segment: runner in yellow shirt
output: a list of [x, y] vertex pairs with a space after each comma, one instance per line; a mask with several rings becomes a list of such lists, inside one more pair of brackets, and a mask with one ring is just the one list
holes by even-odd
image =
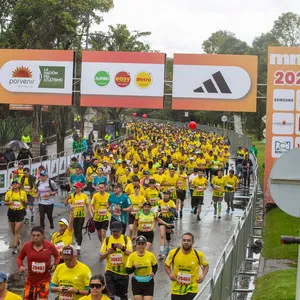
[[230, 173], [226, 176], [225, 177], [225, 194], [224, 198], [226, 203], [227, 203], [227, 208], [226, 212], [229, 213], [231, 207], [232, 213], [234, 210], [233, 202], [234, 196], [234, 194], [237, 188], [238, 188], [239, 182], [238, 178], [234, 175], [234, 170], [232, 169], [228, 172]]
[[183, 216], [183, 213], [184, 201], [186, 197], [187, 183], [188, 176], [187, 175], [185, 172], [185, 168], [184, 166], [180, 166], [179, 168], [179, 172], [178, 177], [176, 189], [178, 208], [180, 204], [179, 214], [180, 220]]
[[156, 184], [155, 179], [150, 179], [149, 183], [150, 185], [150, 187], [145, 190], [145, 196], [146, 200], [150, 202], [151, 206], [151, 211], [153, 211], [157, 217], [158, 212], [160, 196], [160, 192], [159, 187], [156, 186]]
[[223, 172], [220, 170], [219, 169], [217, 176], [214, 176], [211, 183], [212, 189], [213, 187], [212, 199], [214, 203], [214, 214], [215, 216], [218, 215], [218, 219], [221, 219], [222, 202], [224, 195], [225, 180], [223, 176]]
[[93, 275], [91, 278], [89, 287], [90, 289], [90, 294], [86, 296], [81, 297], [80, 300], [110, 300], [110, 298], [105, 294], [108, 294], [108, 290], [107, 292], [105, 281], [103, 276], [101, 275]]
[[0, 299], [7, 300], [22, 300], [22, 297], [18, 295], [7, 290], [8, 276], [6, 273], [2, 272], [0, 272]]
[[194, 240], [194, 236], [190, 233], [184, 233], [182, 237], [182, 242], [181, 247], [171, 250], [165, 262], [165, 269], [168, 275], [172, 282], [171, 291], [171, 299], [174, 300], [180, 299], [185, 300], [191, 300], [195, 297], [198, 292], [198, 286], [205, 278], [207, 274], [209, 269], [209, 265], [204, 254], [201, 252], [193, 248]]

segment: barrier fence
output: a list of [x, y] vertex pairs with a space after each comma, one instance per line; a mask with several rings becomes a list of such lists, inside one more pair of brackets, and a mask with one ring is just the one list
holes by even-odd
[[243, 216], [241, 216], [236, 226], [232, 235], [223, 250], [219, 258], [213, 271], [213, 275], [206, 281], [194, 299], [197, 300], [225, 300], [230, 299], [233, 289], [233, 285], [235, 277], [238, 273], [243, 262], [246, 256], [246, 249], [253, 232], [253, 227], [255, 220], [255, 207], [257, 196], [257, 165], [256, 158], [252, 156], [254, 174], [254, 186], [247, 206], [244, 212]]

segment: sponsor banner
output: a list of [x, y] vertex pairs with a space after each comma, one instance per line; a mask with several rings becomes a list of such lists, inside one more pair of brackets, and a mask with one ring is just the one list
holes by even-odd
[[73, 60], [74, 58], [74, 52], [70, 50], [65, 51], [57, 50], [30, 50], [8, 49], [0, 49], [0, 95], [1, 93], [0, 103], [19, 104], [52, 105], [72, 105]]
[[88, 51], [83, 51], [82, 58], [81, 95], [81, 106], [121, 107], [142, 108], [163, 108], [164, 85], [165, 67], [165, 54], [159, 53], [125, 52], [106, 52], [98, 51], [94, 52]]
[[257, 56], [233, 55], [186, 54], [174, 54], [173, 85], [173, 93], [172, 108], [180, 110], [184, 109], [195, 110], [235, 111], [256, 112], [257, 74]]
[[[9, 107], [10, 110], [16, 110], [29, 111], [33, 111], [33, 105], [29, 105], [28, 103], [28, 105], [16, 104], [10, 104]], [[48, 112], [48, 106], [44, 106], [44, 104], [41, 109], [43, 110], [41, 111]]]
[[66, 172], [67, 166], [66, 157], [64, 156], [62, 157], [60, 157], [59, 160], [59, 175], [65, 174]]
[[6, 193], [8, 187], [7, 184], [7, 171], [5, 170], [1, 170], [0, 173], [0, 194], [2, 194]]
[[59, 159], [55, 159], [51, 160], [51, 167], [50, 171], [51, 169], [49, 176], [52, 178], [58, 176], [59, 172]]
[[300, 146], [300, 48], [269, 47], [268, 64], [268, 77], [266, 127], [266, 145], [265, 166], [264, 203], [274, 203], [269, 190], [269, 178], [271, 170], [276, 160], [285, 152]]

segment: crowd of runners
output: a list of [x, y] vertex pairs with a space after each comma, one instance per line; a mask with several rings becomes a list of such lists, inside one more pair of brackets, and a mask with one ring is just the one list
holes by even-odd
[[[8, 219], [13, 235], [13, 252], [20, 272], [28, 272], [23, 299], [48, 299], [49, 292], [58, 293], [61, 300], [80, 299], [128, 299], [129, 274], [133, 274], [131, 283], [134, 299], [152, 299], [154, 291], [154, 279], [157, 268], [157, 259], [165, 259], [165, 270], [172, 282], [171, 293], [173, 299], [193, 299], [198, 290], [198, 284], [203, 281], [208, 271], [208, 263], [203, 252], [193, 249], [194, 235], [188, 232], [183, 234], [181, 247], [170, 250], [170, 243], [175, 222], [183, 217], [186, 198], [191, 198], [191, 215], [195, 215], [196, 220], [201, 221], [201, 209], [207, 189], [211, 189], [215, 217], [221, 220], [224, 200], [226, 204], [225, 209], [227, 214], [234, 211], [233, 198], [242, 178], [245, 187], [249, 186], [252, 165], [247, 149], [238, 148], [238, 158], [242, 159], [235, 167], [229, 163], [230, 153], [230, 141], [224, 137], [209, 133], [175, 127], [167, 124], [151, 124], [144, 122], [127, 123], [127, 134], [125, 139], [102, 146], [88, 146], [79, 159], [74, 156], [67, 171], [67, 184], [60, 186], [66, 191], [65, 206], [70, 215], [60, 219], [57, 232], [54, 231], [53, 214], [55, 198], [58, 188], [54, 181], [50, 179], [44, 167], [40, 165], [38, 177], [31, 175], [29, 169], [20, 162], [11, 180], [11, 187], [5, 196], [5, 203], [8, 207]], [[104, 275], [92, 275], [89, 267], [78, 260], [82, 245], [82, 230], [87, 219], [90, 227], [94, 226], [101, 244], [100, 259], [106, 261], [106, 270]], [[32, 240], [21, 245], [20, 234], [24, 222], [35, 224], [34, 202], [38, 202], [39, 220], [40, 224], [31, 229]], [[156, 255], [150, 252], [155, 233], [160, 236], [160, 251]], [[45, 232], [48, 221], [52, 237], [51, 241], [45, 240]], [[0, 300], [1, 298], [1, 284], [7, 281], [7, 275], [0, 272]], [[110, 228], [110, 236], [106, 235]]]

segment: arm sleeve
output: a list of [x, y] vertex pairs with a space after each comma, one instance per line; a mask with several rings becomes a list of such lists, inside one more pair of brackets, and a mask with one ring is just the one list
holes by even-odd
[[129, 274], [130, 274], [134, 272], [136, 268], [133, 266], [130, 268], [126, 267], [126, 273]]
[[156, 263], [153, 267], [152, 265], [152, 271], [155, 275], [158, 269], [158, 265]]

